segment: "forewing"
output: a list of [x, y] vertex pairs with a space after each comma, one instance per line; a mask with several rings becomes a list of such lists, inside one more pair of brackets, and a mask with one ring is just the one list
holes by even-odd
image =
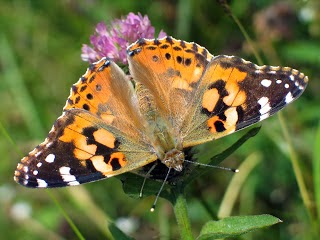
[[178, 135], [184, 120], [189, 112], [190, 102], [192, 102], [196, 92], [198, 91], [199, 81], [208, 64], [213, 56], [204, 48], [194, 43], [189, 43], [181, 40], [177, 40], [171, 37], [167, 37], [160, 39], [141, 39], [135, 43], [128, 47], [128, 59], [130, 71], [135, 81], [144, 85], [144, 91], [149, 91], [152, 98], [155, 102], [156, 107], [161, 117], [171, 124]]
[[58, 118], [45, 141], [34, 149], [28, 156], [24, 157], [18, 165], [15, 175], [15, 181], [27, 187], [59, 187], [84, 183], [112, 176], [136, 169], [157, 159], [151, 148], [146, 141], [144, 130], [144, 121], [139, 112], [132, 84], [118, 66], [106, 59], [103, 59], [91, 66], [83, 77], [73, 86], [62, 116]]

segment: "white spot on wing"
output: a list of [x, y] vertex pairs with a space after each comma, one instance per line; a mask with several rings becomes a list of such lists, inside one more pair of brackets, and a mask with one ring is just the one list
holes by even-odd
[[68, 185], [71, 186], [79, 185], [80, 183], [77, 181], [71, 181], [73, 182], [69, 182]]
[[49, 148], [53, 143], [54, 142], [49, 142], [46, 144], [46, 148]]
[[41, 179], [37, 179], [38, 187], [41, 187], [39, 188], [43, 187], [44, 188], [48, 186], [48, 185], [45, 181]]
[[64, 182], [70, 182], [68, 183], [76, 181], [76, 177], [75, 176], [70, 174], [70, 167], [61, 167], [60, 166], [59, 171]]
[[41, 162], [38, 162], [36, 166], [39, 168], [43, 165], [42, 164]]
[[49, 154], [45, 159], [45, 161], [49, 163], [53, 163], [55, 159], [55, 155], [53, 154]]
[[289, 84], [286, 83], [284, 86], [286, 89], [289, 88]]
[[277, 85], [278, 84], [282, 83], [282, 80], [276, 80]]
[[34, 170], [33, 173], [33, 175], [37, 175], [38, 174], [38, 170]]
[[294, 81], [294, 75], [290, 75], [289, 77], [291, 81]]
[[285, 101], [287, 104], [293, 101], [294, 99], [290, 91], [286, 96], [285, 99]]
[[60, 174], [65, 175], [70, 175], [70, 169], [71, 171], [70, 167], [60, 167], [59, 170]]
[[36, 153], [35, 156], [36, 158], [43, 152], [41, 151], [40, 151]]
[[261, 81], [261, 85], [265, 87], [269, 87], [271, 85], [272, 81], [268, 79], [264, 79]]
[[267, 97], [263, 97], [259, 99], [258, 102], [261, 107], [262, 107], [266, 104], [267, 104], [269, 100]]
[[269, 103], [269, 99], [267, 97], [263, 97], [259, 99], [258, 102], [260, 104], [261, 108], [259, 111], [261, 115], [268, 113], [271, 109], [271, 107]]
[[269, 117], [270, 115], [271, 114], [267, 113], [260, 116], [260, 121], [261, 121]]
[[24, 166], [23, 169], [23, 170], [26, 174], [28, 171], [28, 166]]

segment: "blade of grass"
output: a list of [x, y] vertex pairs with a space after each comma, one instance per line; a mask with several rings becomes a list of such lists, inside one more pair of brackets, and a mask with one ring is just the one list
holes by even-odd
[[224, 218], [230, 216], [233, 207], [241, 189], [245, 181], [248, 177], [252, 170], [258, 165], [262, 158], [260, 154], [256, 152], [257, 153], [253, 153], [247, 157], [245, 161], [240, 165], [239, 169], [239, 173], [235, 174], [230, 182], [222, 200], [217, 216], [219, 217], [217, 218]]
[[263, 65], [263, 63], [262, 59], [257, 51], [254, 43], [247, 32], [244, 27], [240, 21], [233, 13], [229, 5], [226, 0], [219, 0], [219, 2], [224, 9], [226, 13], [230, 16], [237, 25], [243, 35], [251, 48], [252, 51], [259, 65]]
[[311, 220], [313, 220], [312, 207], [312, 203], [309, 197], [309, 196], [305, 183], [303, 179], [303, 175], [301, 170], [296, 152], [294, 150], [290, 135], [287, 126], [283, 117], [282, 114], [278, 114], [278, 117], [281, 127], [285, 140], [288, 145], [289, 153], [291, 161], [296, 178], [299, 188], [302, 199], [307, 211], [309, 216]]
[[46, 191], [49, 196], [56, 205], [63, 215], [66, 220], [69, 224], [71, 228], [72, 228], [74, 232], [80, 240], [85, 240], [84, 236], [81, 233], [69, 216], [66, 212], [62, 207], [59, 202], [56, 198], [52, 193], [51, 191], [47, 189]]
[[168, 205], [166, 204], [161, 204], [160, 208], [161, 208], [158, 215], [159, 229], [160, 237], [159, 235], [159, 240], [170, 240], [170, 231], [171, 227], [170, 225], [170, 221], [168, 221], [168, 209], [167, 211]]
[[0, 131], [11, 145], [12, 145], [16, 152], [16, 154], [17, 152], [20, 158], [24, 157], [23, 156], [23, 154], [20, 150], [17, 145], [11, 137], [3, 125], [1, 121], [0, 123]]
[[188, 37], [190, 34], [190, 29], [191, 25], [190, 22], [191, 20], [192, 6], [191, 6], [193, 1], [189, 0], [180, 0], [178, 4], [177, 13], [177, 20], [176, 35], [180, 37], [182, 39], [188, 39]]
[[314, 163], [313, 172], [314, 181], [315, 197], [318, 223], [320, 223], [320, 121], [317, 129], [315, 143], [314, 148], [313, 165]]
[[14, 101], [16, 101], [16, 106], [19, 108], [19, 112], [21, 112], [23, 120], [26, 124], [30, 135], [36, 138], [42, 138], [45, 134], [45, 132], [34, 104], [33, 100], [28, 91], [25, 85], [15, 59], [14, 54], [7, 39], [4, 35], [0, 35], [0, 47], [1, 51], [0, 58], [1, 64], [3, 64], [2, 68], [3, 72], [3, 79], [8, 89], [11, 93], [13, 97]]
[[87, 216], [91, 219], [106, 237], [108, 239], [113, 239], [108, 227], [109, 225], [112, 221], [94, 202], [90, 195], [85, 188], [86, 187], [80, 186], [75, 187], [77, 188], [68, 188], [67, 191], [69, 195], [70, 195], [72, 199]]
[[[253, 137], [259, 132], [260, 128], [261, 127], [257, 127], [251, 129], [244, 135], [231, 146], [222, 152], [216, 155], [211, 158], [209, 163], [206, 163], [213, 166], [218, 165], [229, 156], [239, 148], [248, 140]], [[202, 175], [212, 170], [213, 169], [211, 169], [207, 167], [199, 167], [198, 170], [196, 169], [185, 179], [184, 184], [188, 184], [198, 178]]]
[[31, 232], [36, 236], [38, 236], [37, 240], [38, 239], [47, 239], [62, 240], [66, 239], [64, 238], [55, 232], [45, 227], [44, 225], [33, 218], [29, 217], [31, 218], [24, 219], [23, 221], [17, 221], [17, 224], [21, 225], [25, 230], [27, 232]]

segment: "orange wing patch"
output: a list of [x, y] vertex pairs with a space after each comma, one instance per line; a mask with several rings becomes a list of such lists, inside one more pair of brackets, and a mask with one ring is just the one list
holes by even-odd
[[[207, 64], [213, 57], [205, 48], [194, 43], [190, 43], [169, 37], [160, 40], [156, 39], [152, 40], [144, 39], [130, 46], [128, 50], [129, 54], [139, 66], [155, 73], [158, 77], [162, 77], [160, 84], [168, 84], [178, 89], [191, 90], [193, 85], [198, 82]], [[142, 81], [143, 84], [147, 84], [140, 78], [136, 80]], [[162, 83], [168, 78], [169, 83]]]
[[[186, 116], [190, 114], [189, 110], [192, 106], [190, 104], [197, 94], [201, 78], [208, 64], [213, 57], [206, 49], [194, 43], [189, 43], [169, 37], [158, 40], [158, 39], [149, 40], [147, 39], [142, 39], [128, 47], [128, 59], [130, 72], [135, 80], [145, 86], [141, 89], [147, 89], [148, 97], [141, 100], [153, 99], [155, 108], [148, 112], [155, 112], [162, 117], [162, 121], [168, 123], [168, 130], [172, 135], [172, 132], [179, 132], [182, 127], [185, 123]], [[144, 106], [149, 104], [140, 101], [140, 105]]]
[[97, 155], [90, 158], [91, 161], [96, 170], [100, 172], [104, 175], [108, 177], [115, 175], [115, 171], [118, 170], [126, 165], [127, 162], [124, 154], [120, 152], [115, 152], [110, 155], [110, 158], [108, 162], [107, 163], [102, 155]]
[[111, 93], [110, 88], [111, 74], [110, 61], [101, 60], [98, 62], [90, 66], [85, 74], [81, 77], [77, 83], [73, 85], [70, 91], [70, 95], [63, 110], [67, 110], [73, 108], [77, 108], [84, 109], [93, 113], [97, 115], [101, 112], [101, 105], [106, 104], [108, 101]]
[[[57, 125], [64, 125], [64, 131], [58, 139], [62, 142], [69, 143], [74, 146], [73, 154], [74, 158], [80, 161], [86, 160], [87, 161], [92, 161], [93, 166], [98, 166], [99, 167], [98, 171], [107, 176], [110, 172], [118, 170], [126, 164], [126, 160], [125, 155], [117, 150], [120, 144], [119, 140], [109, 131], [103, 128], [98, 128], [92, 125], [92, 121], [96, 121], [93, 116], [91, 116], [80, 111], [65, 112], [69, 117], [65, 119], [64, 114], [58, 122]], [[68, 122], [64, 120], [68, 118]]]

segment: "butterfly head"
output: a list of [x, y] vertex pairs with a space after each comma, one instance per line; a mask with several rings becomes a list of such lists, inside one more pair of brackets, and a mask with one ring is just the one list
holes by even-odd
[[183, 164], [184, 162], [185, 156], [183, 152], [177, 149], [173, 149], [169, 151], [165, 154], [164, 160], [163, 158], [162, 162], [169, 168], [172, 168], [179, 172], [181, 172], [183, 168]]

